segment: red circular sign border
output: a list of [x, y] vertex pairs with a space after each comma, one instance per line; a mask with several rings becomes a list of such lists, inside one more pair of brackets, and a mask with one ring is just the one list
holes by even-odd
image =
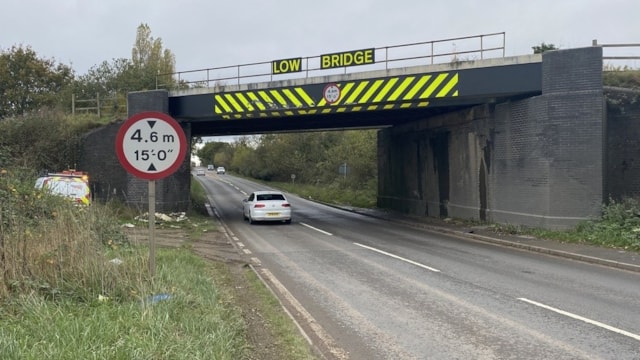
[[[172, 174], [181, 166], [187, 151], [186, 137], [183, 130], [177, 121], [170, 116], [164, 113], [155, 111], [146, 111], [134, 115], [125, 121], [117, 133], [115, 145], [117, 157], [122, 165], [128, 172], [137, 177], [148, 180], [156, 180], [164, 178]], [[178, 156], [173, 164], [164, 171], [155, 173], [150, 173], [141, 171], [134, 167], [127, 159], [124, 153], [124, 137], [129, 128], [141, 120], [150, 118], [156, 119], [168, 123], [177, 133], [180, 143], [180, 147]]]
[[[323, 90], [323, 97], [326, 103], [330, 105], [335, 103], [339, 101], [342, 95], [341, 92], [341, 90], [337, 83], [327, 83]], [[325, 95], [326, 91], [329, 87], [336, 87], [338, 90], [338, 94], [339, 94], [338, 98], [334, 101], [329, 101]]]

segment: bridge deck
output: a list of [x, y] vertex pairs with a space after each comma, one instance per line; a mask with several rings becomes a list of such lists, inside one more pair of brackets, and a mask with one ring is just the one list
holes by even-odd
[[300, 79], [176, 91], [170, 92], [169, 105], [170, 114], [181, 121], [191, 122], [193, 136], [237, 134], [253, 134], [269, 132], [343, 128], [361, 128], [390, 126], [431, 116], [454, 109], [480, 104], [538, 95], [542, 89], [542, 75], [541, 57], [537, 55], [394, 69]]

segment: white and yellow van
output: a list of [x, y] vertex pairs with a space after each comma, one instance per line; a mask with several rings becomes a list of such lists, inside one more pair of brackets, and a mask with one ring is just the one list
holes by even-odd
[[36, 180], [35, 188], [46, 190], [53, 194], [62, 196], [70, 199], [79, 205], [90, 205], [91, 201], [91, 194], [88, 175], [84, 172], [73, 170], [66, 170], [59, 173], [50, 173], [46, 176], [40, 177]]

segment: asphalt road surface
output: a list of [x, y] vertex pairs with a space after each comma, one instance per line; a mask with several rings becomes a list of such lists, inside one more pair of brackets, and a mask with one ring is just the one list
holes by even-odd
[[251, 191], [267, 189], [261, 185], [230, 175], [208, 174], [198, 178], [208, 191], [210, 201], [234, 243], [274, 292], [295, 319], [301, 330], [326, 359], [640, 359], [640, 274], [478, 242], [392, 223], [323, 205], [288, 194], [294, 214], [292, 224], [270, 223], [251, 225], [242, 218], [242, 201]]

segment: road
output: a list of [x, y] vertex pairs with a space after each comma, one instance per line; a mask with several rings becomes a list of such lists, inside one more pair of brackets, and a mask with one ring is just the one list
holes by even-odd
[[266, 187], [230, 175], [208, 174], [199, 178], [207, 190], [211, 202], [234, 242], [278, 296], [313, 344], [329, 359], [640, 359], [640, 274], [507, 248], [396, 224], [312, 202], [288, 194], [294, 213], [292, 224], [265, 224], [249, 225], [241, 216], [241, 201], [249, 193]]

